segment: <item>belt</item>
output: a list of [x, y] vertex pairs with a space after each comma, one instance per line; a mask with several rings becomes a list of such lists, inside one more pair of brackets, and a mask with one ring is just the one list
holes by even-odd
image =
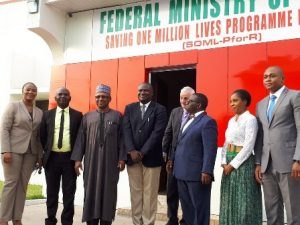
[[239, 146], [231, 144], [228, 144], [227, 147], [228, 152], [239, 153], [243, 147], [244, 146]]
[[58, 155], [66, 155], [71, 154], [71, 151], [63, 152], [51, 151], [51, 154]]

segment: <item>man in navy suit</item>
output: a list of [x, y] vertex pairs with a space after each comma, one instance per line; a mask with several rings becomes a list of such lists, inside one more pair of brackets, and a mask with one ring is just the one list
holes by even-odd
[[217, 126], [216, 121], [207, 115], [205, 111], [208, 103], [208, 99], [204, 94], [196, 93], [191, 96], [186, 107], [187, 112], [192, 116], [183, 127], [181, 132], [179, 135], [175, 154], [174, 169], [174, 175], [177, 179], [178, 185], [178, 191], [186, 225], [209, 225], [210, 217], [210, 208], [211, 186], [213, 179], [213, 172], [217, 149]]
[[82, 117], [82, 113], [69, 107], [69, 103], [71, 99], [70, 93], [68, 89], [61, 87], [56, 92], [55, 99], [57, 103], [57, 107], [51, 110], [44, 112], [41, 124], [40, 132], [41, 142], [44, 150], [43, 159], [43, 165], [45, 169], [47, 188], [47, 210], [48, 218], [45, 219], [45, 225], [55, 225], [57, 222], [56, 216], [58, 205], [58, 200], [61, 178], [62, 180], [63, 202], [64, 208], [62, 212], [61, 219], [62, 225], [73, 225], [74, 205], [74, 197], [76, 189], [76, 174], [74, 168], [74, 161], [70, 160], [71, 153], [74, 145]]
[[[172, 168], [173, 164], [172, 157], [175, 152], [177, 143], [177, 139], [181, 128], [185, 123], [189, 116], [188, 112], [186, 111], [185, 107], [188, 103], [189, 97], [196, 92], [191, 87], [185, 86], [187, 87], [182, 88], [180, 92], [180, 106], [173, 109], [170, 116], [167, 127], [165, 131], [162, 144], [164, 157], [168, 160], [166, 165], [166, 169], [168, 174], [167, 187], [167, 198], [168, 212], [167, 210], [169, 221], [168, 219], [167, 225], [178, 225], [178, 215], [179, 198], [178, 194], [177, 181], [173, 174]], [[184, 218], [180, 219], [180, 224], [183, 225], [184, 223]]]
[[157, 207], [157, 199], [161, 166], [163, 161], [162, 154], [162, 141], [163, 135], [167, 121], [167, 115], [165, 107], [152, 101], [153, 93], [153, 89], [151, 85], [147, 83], [143, 83], [138, 86], [138, 96], [139, 102], [133, 103], [126, 106], [123, 121], [123, 133], [125, 148], [128, 157], [127, 164], [127, 170], [129, 178], [130, 191], [131, 195], [132, 221], [134, 225], [153, 225], [155, 222]]

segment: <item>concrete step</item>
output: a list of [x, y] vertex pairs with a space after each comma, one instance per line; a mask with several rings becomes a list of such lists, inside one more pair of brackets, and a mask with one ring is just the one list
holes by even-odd
[[[166, 196], [164, 195], [159, 195], [158, 198], [158, 205], [157, 209], [156, 220], [161, 221], [165, 221], [166, 223], [168, 219], [167, 215], [167, 211]], [[117, 215], [131, 217], [131, 208], [129, 207], [124, 207], [126, 208], [121, 208], [117, 209]], [[210, 225], [217, 225], [219, 224], [217, 215], [211, 215], [211, 218]], [[179, 218], [181, 218], [182, 214], [181, 208], [180, 208], [178, 213]]]

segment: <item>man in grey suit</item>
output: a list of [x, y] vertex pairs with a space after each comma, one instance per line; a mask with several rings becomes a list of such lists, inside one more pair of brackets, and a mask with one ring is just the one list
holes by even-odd
[[262, 183], [264, 192], [266, 213], [268, 225], [284, 225], [284, 207], [285, 205], [288, 225], [300, 225], [300, 212], [299, 208], [300, 196], [300, 91], [290, 90], [284, 86], [284, 75], [282, 69], [277, 66], [272, 66], [265, 69], [263, 80], [264, 86], [271, 93], [257, 104], [257, 116], [259, 124], [259, 131], [255, 148], [256, 160], [256, 168], [255, 175], [258, 182]]
[[[173, 158], [175, 150], [177, 145], [178, 135], [183, 125], [188, 121], [189, 115], [185, 108], [188, 102], [190, 96], [196, 92], [191, 87], [185, 86], [187, 87], [182, 88], [180, 92], [180, 106], [173, 109], [170, 115], [167, 127], [165, 131], [162, 143], [163, 153], [165, 161], [167, 160], [166, 169], [168, 173], [167, 188], [167, 202], [168, 210], [167, 212], [168, 216], [168, 220], [167, 225], [178, 225], [178, 212], [179, 200], [177, 184], [177, 179], [173, 175], [172, 171], [173, 163]], [[180, 224], [184, 224], [184, 220], [183, 217], [180, 221]]]

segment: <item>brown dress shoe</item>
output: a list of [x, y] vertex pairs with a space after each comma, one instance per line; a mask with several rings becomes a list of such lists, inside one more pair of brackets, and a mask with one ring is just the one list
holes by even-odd
[[6, 222], [0, 221], [0, 225], [8, 225], [8, 222]]
[[13, 223], [13, 225], [22, 225], [22, 224], [21, 220], [14, 220]]

